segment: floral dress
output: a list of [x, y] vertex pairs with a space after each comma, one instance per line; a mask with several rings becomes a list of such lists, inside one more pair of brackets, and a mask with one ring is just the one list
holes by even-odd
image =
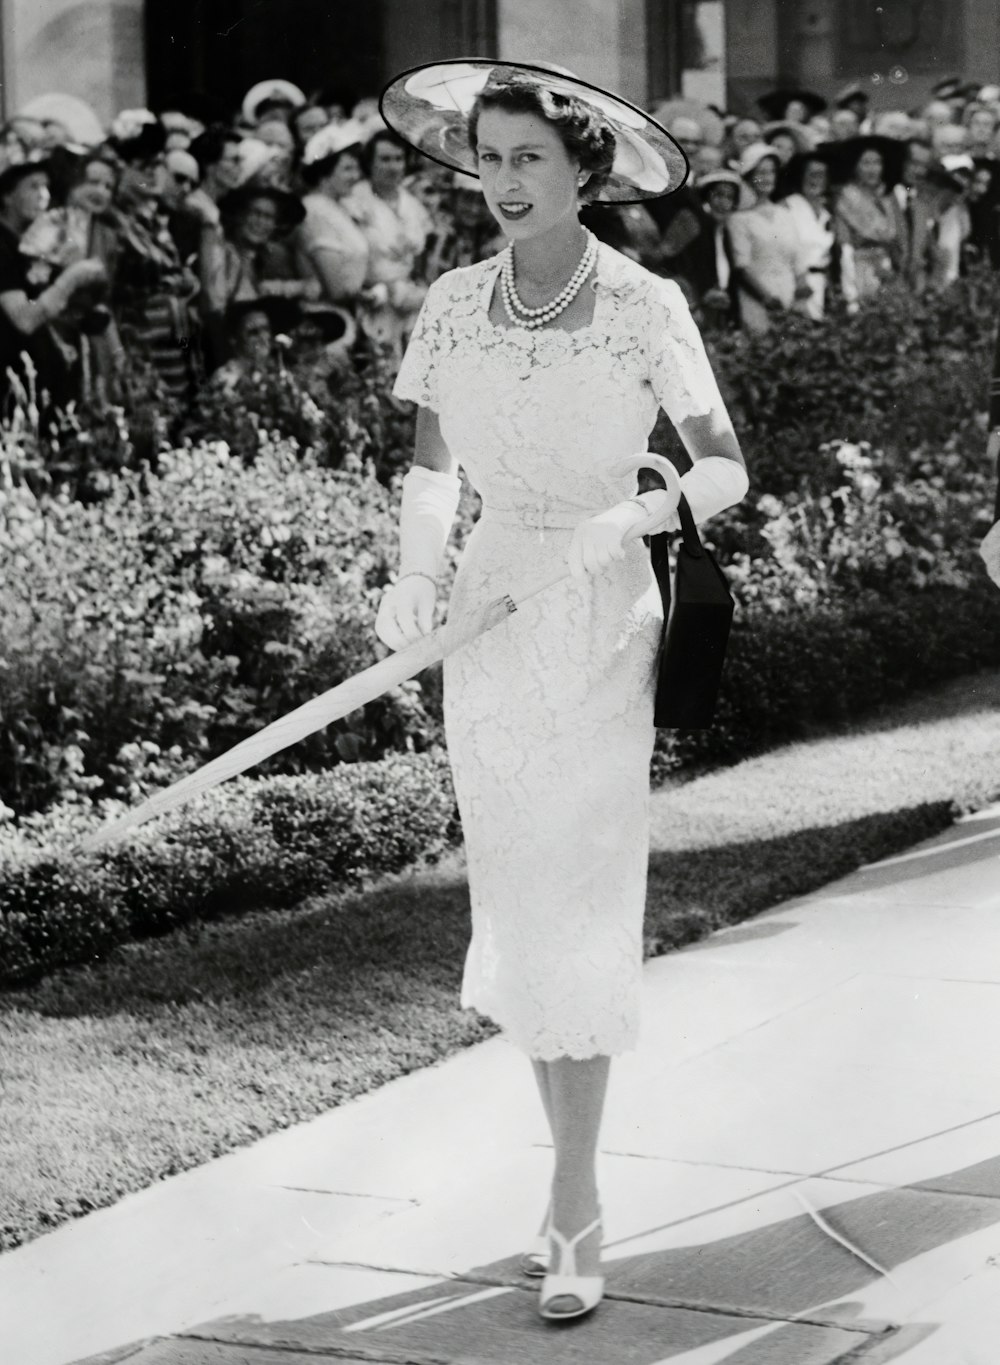
[[[462, 1001], [498, 1022], [510, 1041], [534, 1058], [585, 1057], [628, 1051], [637, 1040], [648, 841], [649, 762], [653, 740], [653, 689], [663, 610], [646, 548], [639, 540], [611, 568], [582, 582], [569, 579], [525, 602], [509, 619], [449, 658], [445, 665], [445, 723], [467, 852], [472, 903], [472, 938], [465, 966]], [[500, 258], [450, 272], [431, 285], [393, 391], [437, 413], [444, 438], [483, 500], [483, 512], [464, 548], [448, 612], [453, 621], [564, 568], [574, 525], [636, 492], [636, 476], [615, 467], [645, 449], [660, 405], [676, 423], [722, 402], [701, 341], [679, 288], [602, 244], [596, 269], [594, 321], [579, 330], [498, 328], [488, 318]]]

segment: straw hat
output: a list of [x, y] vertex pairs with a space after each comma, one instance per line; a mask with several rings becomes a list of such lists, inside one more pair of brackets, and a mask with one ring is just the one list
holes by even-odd
[[261, 106], [269, 101], [279, 101], [287, 104], [294, 108], [298, 108], [307, 102], [304, 92], [291, 82], [280, 78], [273, 78], [256, 83], [245, 95], [241, 108], [242, 117], [250, 124], [256, 124]]
[[536, 64], [478, 59], [461, 59], [415, 67], [394, 78], [381, 93], [380, 108], [383, 120], [416, 150], [451, 169], [477, 175], [477, 163], [468, 141], [468, 119], [478, 96], [491, 81], [497, 83], [510, 76], [527, 77], [554, 95], [578, 99], [594, 108], [609, 124], [617, 139], [614, 163], [595, 199], [601, 202], [636, 202], [674, 192], [685, 183], [689, 168], [683, 151], [666, 130], [644, 112], [623, 99], [562, 69]]

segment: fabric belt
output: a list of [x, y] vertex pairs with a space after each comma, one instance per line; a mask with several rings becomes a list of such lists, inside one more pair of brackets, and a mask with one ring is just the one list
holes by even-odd
[[607, 510], [611, 503], [595, 509], [569, 508], [548, 504], [542, 498], [536, 503], [517, 508], [501, 508], [493, 506], [484, 506], [479, 520], [487, 523], [520, 527], [541, 532], [551, 529], [571, 530], [588, 518]]

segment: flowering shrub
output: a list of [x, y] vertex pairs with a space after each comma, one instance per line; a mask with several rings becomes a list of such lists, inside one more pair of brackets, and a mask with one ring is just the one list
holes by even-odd
[[[35, 810], [71, 791], [116, 796], [195, 767], [280, 715], [375, 661], [374, 608], [394, 557], [395, 494], [359, 465], [331, 472], [287, 443], [266, 443], [252, 467], [233, 457], [219, 443], [167, 453], [156, 475], [125, 471], [100, 502], [84, 506], [63, 492], [46, 498], [10, 478], [0, 492], [0, 573], [5, 584], [0, 610], [0, 798], [19, 811]], [[439, 735], [438, 712], [428, 710], [419, 682], [409, 683], [271, 760], [271, 770], [296, 771], [341, 760], [371, 759], [390, 749], [425, 748]]]

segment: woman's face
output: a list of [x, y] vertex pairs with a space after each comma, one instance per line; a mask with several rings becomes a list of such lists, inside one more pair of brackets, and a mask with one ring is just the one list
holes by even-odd
[[235, 348], [239, 357], [253, 365], [264, 366], [270, 358], [272, 344], [272, 332], [268, 316], [263, 311], [250, 311], [243, 317], [238, 330]]
[[711, 185], [707, 197], [707, 206], [712, 217], [718, 221], [724, 220], [730, 216], [736, 207], [738, 192], [735, 186], [723, 182]]
[[751, 119], [742, 119], [735, 124], [732, 130], [731, 137], [732, 145], [739, 156], [748, 147], [761, 138], [762, 132], [760, 124]]
[[777, 157], [767, 156], [754, 169], [748, 177], [749, 183], [760, 201], [770, 200], [775, 190], [777, 182]]
[[996, 121], [994, 116], [989, 110], [975, 110], [969, 118], [968, 125], [969, 139], [971, 143], [977, 146], [987, 146], [992, 142], [996, 127]]
[[883, 160], [881, 155], [877, 150], [869, 149], [862, 153], [856, 165], [855, 172], [855, 178], [856, 182], [866, 188], [876, 188], [881, 184], [883, 176]]
[[811, 200], [821, 200], [825, 195], [828, 185], [828, 171], [826, 165], [819, 161], [810, 161], [805, 166], [802, 177], [802, 192], [805, 197]]
[[326, 127], [330, 120], [325, 109], [319, 106], [307, 106], [294, 116], [293, 123], [296, 134], [302, 147], [317, 132]]
[[15, 220], [27, 226], [49, 207], [50, 197], [48, 177], [44, 171], [36, 171], [22, 177], [6, 198]]
[[150, 199], [161, 199], [166, 187], [166, 173], [165, 158], [161, 155], [147, 162], [128, 163], [123, 170], [120, 181], [121, 190], [126, 196]]
[[331, 198], [338, 200], [348, 195], [362, 177], [360, 162], [353, 153], [344, 152], [337, 161], [332, 171], [327, 175], [322, 183], [323, 191]]
[[515, 241], [535, 237], [570, 219], [576, 222], [579, 206], [579, 164], [569, 153], [555, 129], [546, 119], [532, 113], [513, 113], [490, 107], [480, 114], [477, 131], [477, 163], [482, 189], [488, 208], [508, 238]]
[[211, 168], [213, 179], [222, 191], [231, 191], [239, 185], [242, 172], [242, 163], [239, 141], [225, 141], [220, 158]]
[[776, 133], [768, 140], [774, 148], [782, 165], [787, 165], [796, 151], [796, 144], [794, 139], [789, 133]]
[[238, 220], [237, 231], [241, 244], [258, 249], [268, 244], [274, 236], [279, 222], [279, 213], [277, 203], [268, 195], [260, 195], [249, 199]]
[[85, 167], [83, 179], [70, 191], [67, 201], [70, 206], [80, 208], [92, 214], [103, 214], [109, 209], [113, 200], [115, 185], [115, 174], [111, 166], [102, 161], [92, 161]]
[[805, 123], [808, 117], [808, 109], [806, 105], [803, 101], [797, 99], [793, 99], [788, 102], [784, 112], [784, 119], [790, 122]]
[[403, 149], [388, 141], [380, 139], [375, 145], [373, 150], [371, 170], [371, 185], [376, 194], [394, 194], [399, 188], [406, 171], [405, 156]]

